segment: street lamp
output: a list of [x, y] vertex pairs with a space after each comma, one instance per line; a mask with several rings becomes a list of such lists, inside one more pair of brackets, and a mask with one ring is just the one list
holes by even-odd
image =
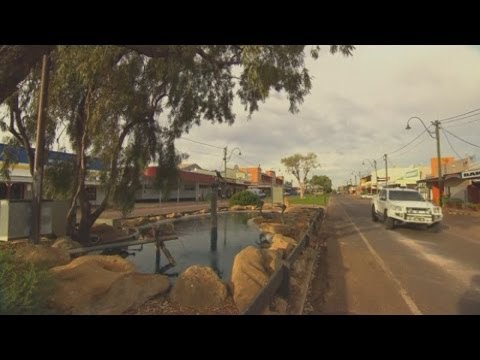
[[230, 160], [231, 156], [232, 156], [234, 151], [237, 150], [238, 150], [239, 154], [237, 155], [241, 156], [241, 150], [237, 147], [231, 150], [230, 154], [227, 158], [227, 146], [225, 146], [224, 149], [224, 159], [223, 157], [224, 163], [224, 177], [226, 180], [227, 176], [227, 161]]
[[441, 169], [441, 163], [440, 142], [439, 129], [441, 124], [439, 120], [431, 121], [431, 124], [435, 126], [435, 131], [430, 131], [426, 126], [422, 119], [415, 116], [408, 119], [407, 123], [406, 130], [410, 130], [411, 128], [409, 125], [410, 120], [414, 119], [418, 119], [422, 124], [431, 138], [436, 139], [437, 151], [438, 175], [439, 197], [439, 205], [442, 206], [443, 204], [443, 181]]
[[[377, 171], [376, 160], [373, 160], [373, 164], [369, 159], [365, 159], [362, 161], [362, 165], [365, 165], [365, 160], [367, 160], [374, 169], [375, 170], [376, 180], [376, 184], [375, 182], [376, 188], [377, 193], [378, 191], [378, 176]], [[371, 187], [371, 196], [373, 193], [373, 187]]]
[[[357, 197], [358, 195], [358, 190], [357, 177], [357, 173], [353, 172], [351, 174], [355, 176], [355, 190]], [[358, 174], [358, 181], [360, 182], [361, 175], [359, 171]]]

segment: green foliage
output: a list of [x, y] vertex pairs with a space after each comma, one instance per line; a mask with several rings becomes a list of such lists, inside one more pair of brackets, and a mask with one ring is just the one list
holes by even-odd
[[291, 174], [294, 175], [300, 185], [302, 199], [303, 197], [303, 192], [307, 184], [307, 177], [309, 172], [314, 169], [320, 166], [317, 161], [317, 154], [311, 152], [306, 155], [298, 154], [298, 153], [286, 158], [281, 159], [281, 163], [286, 167], [286, 171]]
[[0, 170], [0, 176], [4, 178], [6, 181], [10, 181], [10, 176], [12, 167], [18, 162], [18, 160], [14, 151], [12, 147], [7, 144], [4, 147], [3, 151], [0, 155], [0, 161], [2, 161], [2, 164]]
[[325, 206], [328, 202], [329, 196], [331, 195], [319, 195], [318, 196], [312, 195], [308, 195], [303, 198], [300, 198], [300, 196], [292, 196], [288, 198], [288, 202], [291, 204], [302, 204], [317, 205], [321, 205]]
[[184, 159], [188, 158], [188, 154], [181, 154], [176, 151], [173, 141], [169, 141], [168, 143], [159, 145], [158, 156], [158, 167], [154, 183], [155, 187], [162, 191], [162, 197], [169, 198], [172, 189], [176, 188], [179, 180], [179, 172], [178, 167]]
[[257, 195], [249, 191], [243, 191], [235, 194], [230, 198], [229, 202], [230, 206], [236, 205], [240, 205], [244, 206], [249, 205], [256, 205], [260, 202], [260, 197]]
[[[52, 71], [50, 72], [47, 147], [53, 143], [57, 128], [63, 127], [72, 148], [79, 160], [72, 172], [72, 187], [67, 191], [62, 179], [57, 179], [67, 168], [51, 169], [51, 184], [59, 182], [60, 190], [57, 194], [53, 184], [48, 191], [56, 196], [67, 196], [81, 207], [80, 228], [86, 229], [112, 201], [126, 213], [132, 209], [138, 182], [146, 165], [158, 162], [160, 167], [157, 185], [167, 192], [177, 181], [177, 166], [182, 156], [175, 150], [174, 141], [203, 120], [231, 124], [236, 120], [232, 102], [237, 97], [251, 116], [259, 107], [259, 103], [265, 101], [273, 90], [284, 93], [289, 100], [289, 111], [295, 113], [312, 87], [311, 78], [304, 62], [309, 48], [303, 45], [232, 45], [76, 46], [58, 46], [50, 54]], [[21, 94], [9, 103], [13, 116], [23, 121], [29, 141], [33, 139], [39, 75], [38, 65], [21, 87]], [[102, 184], [106, 194], [105, 199], [95, 211], [91, 209], [85, 189], [85, 166], [86, 157], [98, 158], [105, 166], [102, 176]], [[329, 51], [351, 56], [352, 46], [334, 46]], [[304, 161], [305, 166], [313, 168], [316, 162], [308, 154]], [[318, 57], [319, 46], [310, 48], [311, 57]], [[69, 211], [69, 224], [74, 217]], [[17, 108], [23, 113], [17, 117]], [[7, 118], [4, 127], [11, 122]]]
[[60, 160], [58, 161], [54, 161], [50, 163], [45, 167], [44, 172], [43, 193], [43, 197], [47, 199], [60, 200], [67, 200], [71, 198], [72, 186], [74, 180], [75, 168], [75, 162], [72, 160]]
[[0, 250], [0, 315], [9, 314], [37, 314], [46, 312], [47, 299], [51, 292], [54, 285], [53, 280], [46, 269], [39, 268], [30, 263], [19, 263], [15, 261], [12, 251], [6, 250]]
[[315, 175], [310, 179], [309, 184], [313, 186], [321, 186], [324, 190], [325, 192], [330, 193], [332, 192], [332, 183], [331, 179], [327, 176], [323, 175], [317, 176], [319, 175]]

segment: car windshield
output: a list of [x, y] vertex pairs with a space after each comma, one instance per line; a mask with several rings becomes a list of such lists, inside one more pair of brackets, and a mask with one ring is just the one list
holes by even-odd
[[390, 200], [409, 201], [425, 201], [421, 194], [417, 192], [407, 191], [390, 191], [389, 194], [389, 198]]

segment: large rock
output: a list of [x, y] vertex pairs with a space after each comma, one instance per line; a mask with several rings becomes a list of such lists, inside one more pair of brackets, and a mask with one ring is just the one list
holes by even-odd
[[67, 265], [54, 268], [50, 270], [56, 280], [56, 289], [50, 300], [51, 306], [60, 313], [69, 314], [120, 314], [133, 306], [139, 306], [155, 295], [166, 292], [170, 285], [168, 278], [162, 275], [144, 274], [135, 273], [135, 266], [119, 256], [106, 256], [94, 255], [77, 258]]
[[246, 207], [241, 205], [234, 205], [229, 208], [230, 211], [241, 211], [246, 210]]
[[64, 265], [70, 262], [71, 258], [67, 250], [65, 249], [42, 245], [33, 245], [29, 244], [23, 247], [19, 247], [17, 251], [16, 249], [15, 257], [17, 261], [29, 263], [43, 267], [50, 268], [57, 266]]
[[71, 240], [70, 236], [67, 236], [59, 238], [52, 244], [52, 248], [55, 248], [68, 250], [71, 249], [80, 248], [83, 246], [79, 242]]
[[178, 278], [170, 296], [172, 301], [182, 306], [191, 307], [199, 309], [222, 306], [227, 298], [227, 290], [226, 286], [220, 279], [213, 269], [209, 267], [194, 265], [185, 270]]
[[280, 234], [277, 234], [273, 236], [272, 243], [270, 250], [280, 251], [281, 254], [284, 259], [293, 249], [296, 245], [297, 243], [294, 239]]
[[291, 237], [295, 234], [295, 229], [294, 229], [290, 226], [284, 224], [278, 223], [274, 223], [264, 222], [259, 225], [259, 228], [261, 232], [265, 233], [280, 234]]
[[99, 237], [101, 241], [106, 242], [112, 242], [122, 238], [128, 235], [128, 234], [110, 225], [103, 223], [105, 224], [100, 224], [94, 225], [91, 229], [91, 234]]
[[267, 283], [271, 274], [281, 266], [281, 260], [279, 255], [276, 251], [258, 249], [250, 245], [237, 254], [234, 261], [231, 280], [233, 291], [233, 295], [235, 303], [240, 311], [244, 311], [262, 289]]

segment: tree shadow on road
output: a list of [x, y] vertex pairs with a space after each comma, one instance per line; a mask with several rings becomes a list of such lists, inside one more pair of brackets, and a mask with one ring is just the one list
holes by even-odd
[[472, 277], [470, 286], [460, 299], [458, 303], [458, 308], [459, 314], [466, 315], [476, 315], [480, 314], [480, 273]]

